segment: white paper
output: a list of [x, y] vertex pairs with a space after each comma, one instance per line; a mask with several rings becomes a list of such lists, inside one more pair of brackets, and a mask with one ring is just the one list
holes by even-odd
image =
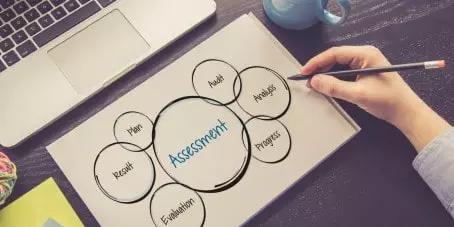
[[290, 81], [284, 78], [298, 73], [299, 65], [252, 16], [244, 15], [176, 61], [48, 147], [49, 151], [96, 218], [102, 226], [207, 226], [238, 226], [259, 211], [358, 132], [359, 128], [338, 106], [322, 96], [306, 88], [303, 83]]

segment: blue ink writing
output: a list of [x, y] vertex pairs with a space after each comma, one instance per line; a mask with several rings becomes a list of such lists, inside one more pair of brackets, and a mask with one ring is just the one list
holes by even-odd
[[202, 150], [212, 142], [218, 138], [224, 133], [228, 131], [228, 129], [226, 123], [218, 119], [218, 125], [211, 129], [203, 136], [197, 139], [189, 145], [187, 146], [179, 152], [174, 155], [170, 154], [169, 155], [169, 159], [172, 164], [176, 169], [178, 164], [182, 164], [187, 161], [194, 155], [198, 153], [198, 152]]

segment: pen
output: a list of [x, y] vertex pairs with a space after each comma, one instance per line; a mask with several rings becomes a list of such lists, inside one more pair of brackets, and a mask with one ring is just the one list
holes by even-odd
[[309, 80], [314, 76], [318, 74], [322, 74], [343, 77], [356, 76], [359, 74], [375, 74], [379, 73], [399, 71], [415, 69], [436, 69], [445, 67], [445, 60], [439, 60], [437, 61], [430, 61], [417, 63], [413, 63], [396, 65], [382, 67], [358, 69], [352, 70], [336, 71], [319, 73], [315, 73], [307, 75], [303, 75], [299, 74], [292, 76], [288, 77], [289, 80]]

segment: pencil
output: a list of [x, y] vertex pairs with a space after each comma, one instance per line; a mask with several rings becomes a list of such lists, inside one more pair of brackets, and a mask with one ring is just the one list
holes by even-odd
[[371, 74], [375, 74], [387, 72], [391, 72], [407, 70], [418, 69], [436, 69], [445, 67], [445, 60], [439, 60], [437, 61], [430, 61], [424, 62], [395, 65], [383, 67], [371, 68], [366, 68], [353, 70], [335, 71], [319, 73], [315, 73], [307, 75], [303, 75], [299, 74], [292, 76], [288, 77], [289, 80], [309, 80], [314, 76], [318, 74], [333, 75], [331, 76], [345, 77], [356, 76], [360, 74], [364, 75]]

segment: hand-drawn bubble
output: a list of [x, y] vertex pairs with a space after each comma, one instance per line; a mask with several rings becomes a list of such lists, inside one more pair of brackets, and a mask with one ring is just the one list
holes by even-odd
[[199, 227], [204, 226], [206, 214], [205, 205], [202, 199], [198, 193], [178, 183], [168, 183], [159, 187], [152, 196], [150, 202], [150, 214], [154, 224], [159, 227], [169, 227], [176, 226]]
[[155, 168], [151, 158], [147, 152], [133, 152], [125, 150], [122, 146], [132, 146], [139, 150], [138, 146], [130, 143], [122, 142], [117, 142], [109, 145], [102, 149], [97, 156], [94, 163], [94, 175], [97, 185], [103, 194], [112, 200], [121, 203], [134, 203], [139, 201], [146, 197], [150, 193], [155, 181]]
[[[241, 78], [238, 77], [239, 73], [238, 73], [237, 69], [228, 63], [222, 60], [214, 59], [209, 59], [201, 62], [195, 67], [192, 73], [192, 83], [194, 90], [197, 94], [197, 95], [206, 97], [217, 100], [223, 104], [221, 105], [228, 105], [236, 101], [238, 97], [241, 92]], [[238, 90], [235, 95], [233, 89], [235, 81], [238, 81]], [[210, 102], [212, 105], [218, 105], [215, 103]]]
[[[166, 173], [174, 180], [196, 191], [203, 192], [219, 192], [234, 186], [243, 176], [249, 164], [251, 156], [250, 150], [251, 146], [248, 133], [244, 123], [239, 116], [228, 107], [216, 100], [205, 97], [195, 96], [186, 96], [171, 102], [162, 109], [154, 123], [153, 134], [153, 146], [158, 162]], [[243, 145], [243, 129], [245, 134], [244, 139], [246, 146]], [[209, 104], [214, 103], [218, 105]]]
[[[251, 66], [239, 72], [241, 83], [241, 93], [237, 100], [238, 105], [248, 114], [252, 117], [255, 116], [259, 116], [263, 115], [272, 117], [270, 119], [259, 117], [262, 120], [273, 120], [282, 117], [289, 109], [291, 102], [291, 95], [289, 87], [285, 80], [278, 73], [271, 69], [260, 66]], [[240, 86], [236, 81], [234, 88], [234, 91], [239, 90], [235, 87]]]
[[114, 136], [117, 142], [125, 142], [134, 144], [134, 146], [123, 144], [122, 145], [124, 148], [130, 151], [137, 152], [143, 151], [151, 147], [152, 143], [152, 136], [153, 122], [149, 117], [142, 113], [135, 111], [130, 111], [122, 114], [117, 118], [114, 124], [113, 129]]
[[255, 159], [264, 163], [273, 164], [278, 163], [286, 159], [290, 153], [292, 142], [290, 134], [287, 128], [281, 121], [277, 120], [271, 120], [270, 121], [271, 117], [263, 115], [261, 116], [255, 116], [246, 121], [246, 127], [250, 134], [250, 138], [252, 146], [252, 155]]

